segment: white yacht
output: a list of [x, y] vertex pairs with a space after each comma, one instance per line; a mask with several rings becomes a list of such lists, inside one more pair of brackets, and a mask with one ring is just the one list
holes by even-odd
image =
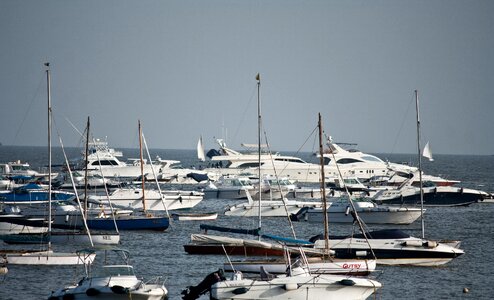
[[45, 175], [47, 174], [42, 174], [32, 169], [28, 162], [22, 162], [19, 160], [11, 162], [3, 163], [0, 164], [0, 175], [9, 176], [40, 176]]
[[[131, 159], [127, 162], [123, 162], [118, 158], [122, 156], [122, 153], [111, 148], [109, 148], [107, 142], [98, 139], [93, 142], [89, 143], [89, 154], [87, 158], [87, 166], [85, 164], [86, 158], [84, 153], [79, 165], [79, 169], [84, 170], [87, 168], [90, 175], [102, 175], [106, 178], [110, 178], [133, 179], [141, 176], [141, 164], [140, 159]], [[191, 169], [187, 169], [176, 167], [181, 162], [173, 160], [166, 160], [156, 157], [156, 161], [149, 163], [143, 159], [143, 172], [148, 180], [154, 179], [153, 173], [160, 181], [168, 181], [180, 183], [187, 181], [197, 182], [196, 178], [200, 178], [204, 180], [208, 178], [206, 172]]]
[[[333, 143], [330, 137], [327, 143], [329, 149], [323, 154], [325, 166], [325, 176], [332, 178], [338, 178], [338, 171], [336, 165], [337, 164], [341, 172], [343, 177], [355, 177], [364, 182], [371, 181], [376, 178], [386, 178], [386, 184], [400, 185], [410, 177], [410, 175], [417, 171], [417, 168], [408, 165], [389, 162], [386, 162], [376, 156], [356, 150], [347, 150], [336, 143]], [[435, 176], [423, 174], [423, 180], [433, 182], [439, 186], [449, 186], [460, 182], [456, 180], [450, 180]]]
[[[210, 158], [210, 166], [203, 171], [214, 173], [219, 173], [223, 175], [246, 175], [257, 176], [259, 165], [259, 157], [257, 152], [249, 151], [242, 153], [227, 147], [223, 139], [216, 139], [221, 149], [217, 150], [211, 150], [207, 153]], [[297, 157], [291, 156], [285, 156], [278, 153], [269, 154], [265, 151], [261, 153], [261, 174], [281, 177], [285, 177], [293, 181], [306, 182], [318, 182], [319, 178], [319, 166], [316, 164], [309, 163]], [[253, 149], [252, 145], [242, 144], [246, 149]]]

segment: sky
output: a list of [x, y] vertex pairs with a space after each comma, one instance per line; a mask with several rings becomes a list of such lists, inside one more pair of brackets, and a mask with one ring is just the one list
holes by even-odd
[[357, 143], [360, 150], [373, 153], [416, 153], [416, 118], [414, 90], [418, 90], [422, 145], [429, 141], [433, 154], [461, 154], [494, 155], [494, 1], [424, 0], [411, 1], [255, 0], [135, 0], [68, 0], [0, 0], [0, 142], [4, 145], [47, 145], [47, 94], [44, 62], [50, 62], [54, 145], [60, 135], [66, 146], [82, 146], [82, 139], [78, 131], [83, 131], [88, 117], [91, 121], [91, 135], [96, 138], [106, 138], [113, 148], [138, 148], [138, 119], [141, 123], [149, 148], [170, 149], [194, 149], [201, 135], [207, 149], [215, 147], [215, 138], [224, 138], [232, 149], [241, 149], [240, 143], [257, 143], [257, 72], [261, 75], [260, 96], [263, 134], [274, 151], [317, 151], [317, 114], [321, 113], [325, 133], [335, 141]]

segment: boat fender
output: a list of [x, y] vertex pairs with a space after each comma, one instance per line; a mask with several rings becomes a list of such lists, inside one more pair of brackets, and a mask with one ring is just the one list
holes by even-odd
[[438, 245], [439, 244], [435, 241], [428, 241], [424, 243], [424, 247], [431, 248], [436, 248]]
[[297, 290], [299, 287], [297, 283], [287, 283], [286, 285], [285, 283], [284, 289], [288, 291]]
[[356, 284], [353, 280], [349, 279], [342, 279], [339, 283], [342, 285], [348, 286], [352, 286]]
[[100, 291], [98, 289], [92, 288], [88, 288], [90, 289], [87, 289], [85, 293], [86, 293], [87, 296], [91, 297], [96, 296], [100, 294]]
[[233, 294], [238, 295], [247, 293], [249, 290], [248, 288], [244, 287], [239, 287], [241, 288], [237, 288], [233, 290], [232, 291]]
[[401, 245], [406, 246], [419, 247], [423, 246], [423, 245], [422, 241], [418, 240], [408, 240], [410, 241], [406, 241]]
[[118, 285], [115, 285], [111, 287], [112, 292], [116, 294], [128, 294], [128, 289]]
[[75, 298], [74, 294], [66, 294], [62, 296], [62, 300], [74, 300]]
[[348, 215], [350, 212], [350, 208], [351, 207], [347, 206], [345, 212], [345, 216], [349, 216]]
[[362, 251], [358, 251], [354, 252], [357, 254], [354, 254], [358, 257], [366, 257], [367, 255], [367, 251], [363, 250]]

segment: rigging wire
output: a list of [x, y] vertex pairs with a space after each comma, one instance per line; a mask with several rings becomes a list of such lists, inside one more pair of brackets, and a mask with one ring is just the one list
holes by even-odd
[[[286, 216], [292, 232], [293, 237], [296, 239], [296, 234], [293, 225], [292, 221], [290, 218], [286, 202], [287, 199], [283, 196], [283, 192], [278, 176], [276, 169], [274, 165], [274, 161], [272, 155], [272, 153], [270, 149], [267, 137], [266, 131], [264, 131], [264, 134], [268, 150], [275, 175], [275, 177], [277, 181], [278, 189], [280, 190], [281, 198], [285, 210]], [[261, 186], [261, 178], [259, 178], [259, 183]], [[261, 205], [260, 202], [259, 205]]]
[[391, 150], [391, 154], [394, 154], [395, 152], [395, 148], [398, 141], [398, 139], [401, 134], [401, 132], [403, 128], [404, 124], [406, 120], [406, 116], [407, 116], [410, 109], [411, 105], [414, 101], [413, 97], [408, 104], [406, 112], [402, 119], [402, 121], [400, 127], [396, 136], [395, 139], [394, 143]]
[[233, 138], [234, 139], [236, 139], [237, 136], [241, 126], [243, 124], [247, 111], [251, 104], [253, 100], [254, 98], [255, 100], [256, 87], [254, 87], [252, 91], [252, 93], [246, 106], [245, 107], [237, 127], [234, 133]]
[[43, 76], [41, 76], [37, 89], [33, 96], [26, 112], [25, 113], [20, 125], [19, 126], [14, 136], [12, 143], [12, 145], [14, 145], [20, 132], [21, 128], [22, 128], [24, 123], [27, 118], [27, 117], [40, 90], [42, 85], [44, 82], [44, 73], [43, 71]]

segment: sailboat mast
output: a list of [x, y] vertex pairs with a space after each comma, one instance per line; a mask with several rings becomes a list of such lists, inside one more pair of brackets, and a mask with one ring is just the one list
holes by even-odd
[[140, 166], [141, 170], [142, 190], [142, 202], [144, 214], [146, 212], [145, 193], [145, 184], [143, 160], [142, 143], [142, 132], [140, 120], [138, 120], [139, 141], [140, 151]]
[[323, 209], [324, 236], [325, 244], [325, 250], [329, 252], [329, 241], [328, 222], [327, 207], [327, 203], [325, 187], [325, 180], [324, 163], [323, 150], [322, 127], [322, 120], [320, 112], [318, 115], [319, 141], [319, 152], [320, 156], [321, 176], [321, 187], [322, 191]]
[[85, 173], [85, 179], [84, 186], [85, 184], [84, 195], [84, 214], [87, 220], [88, 200], [87, 202], [88, 192], [88, 162], [89, 148], [88, 150], [89, 144], [89, 137], [90, 123], [90, 119], [89, 115], [87, 120], [86, 137], [85, 157], [85, 166], [86, 164]]
[[[45, 63], [46, 68], [47, 84], [47, 99], [48, 111], [47, 109], [48, 115], [48, 211], [48, 233], [50, 236], [51, 232], [52, 205], [51, 204], [52, 192], [51, 165], [52, 167], [51, 136], [51, 87], [50, 89], [51, 83], [49, 64], [50, 66], [49, 62]], [[49, 236], [48, 243], [49, 248], [51, 244], [50, 239], [51, 239]]]
[[258, 224], [259, 232], [261, 229], [261, 206], [262, 190], [261, 165], [261, 115], [260, 94], [260, 76], [259, 72], [256, 76], [257, 83], [257, 87], [258, 117], [258, 166], [259, 188], [259, 199], [258, 208], [259, 206], [258, 213]]
[[421, 223], [422, 237], [424, 240], [425, 236], [425, 229], [423, 213], [423, 196], [424, 198], [423, 189], [422, 172], [421, 159], [421, 155], [420, 134], [420, 120], [419, 107], [418, 92], [419, 91], [415, 90], [416, 113], [417, 121], [417, 137], [418, 159], [418, 168], [419, 172], [420, 190], [421, 215]]

